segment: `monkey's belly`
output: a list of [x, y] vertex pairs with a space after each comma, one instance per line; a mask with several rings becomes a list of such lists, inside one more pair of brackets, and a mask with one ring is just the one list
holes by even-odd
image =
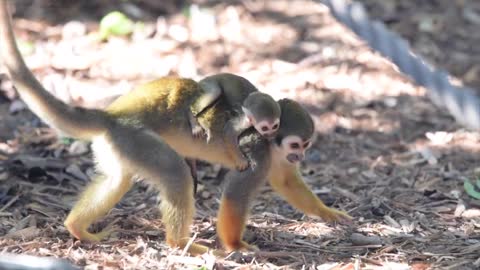
[[181, 155], [185, 157], [194, 158], [202, 160], [213, 163], [217, 163], [229, 168], [234, 168], [234, 164], [231, 158], [225, 150], [225, 148], [218, 138], [213, 138], [208, 144], [203, 138], [197, 139], [193, 138], [191, 134], [185, 134], [186, 132], [179, 131], [177, 132], [171, 132], [160, 134], [160, 135], [165, 141], [168, 144], [176, 151]]

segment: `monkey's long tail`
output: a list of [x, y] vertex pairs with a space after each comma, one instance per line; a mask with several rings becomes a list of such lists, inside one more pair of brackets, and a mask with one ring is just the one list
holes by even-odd
[[22, 99], [35, 114], [48, 124], [62, 132], [68, 135], [76, 138], [88, 140], [95, 136], [104, 132], [110, 119], [106, 113], [102, 111], [69, 106], [49, 93], [34, 76], [25, 63], [18, 49], [13, 32], [11, 20], [8, 10], [6, 0], [0, 0], [0, 54], [11, 78]]

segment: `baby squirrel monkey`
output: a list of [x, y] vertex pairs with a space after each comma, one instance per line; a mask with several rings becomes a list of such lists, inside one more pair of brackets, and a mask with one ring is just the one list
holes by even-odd
[[211, 130], [207, 129], [207, 124], [202, 121], [198, 121], [197, 117], [218, 100], [221, 94], [236, 116], [228, 120], [224, 129], [223, 138], [225, 146], [235, 162], [237, 170], [245, 170], [248, 166], [248, 160], [245, 158], [238, 145], [238, 138], [244, 131], [253, 126], [261, 135], [271, 139], [274, 136], [280, 125], [280, 116], [281, 112], [279, 104], [269, 95], [258, 91], [256, 87], [244, 78], [233, 74], [226, 73], [221, 73], [204, 78], [199, 83], [205, 93], [195, 100], [191, 107], [192, 113], [190, 120], [193, 135], [197, 138], [205, 131], [208, 143], [211, 137]]
[[[20, 96], [32, 111], [54, 128], [77, 138], [92, 141], [92, 150], [99, 174], [86, 188], [65, 220], [65, 226], [72, 235], [80, 240], [99, 241], [110, 234], [109, 228], [95, 234], [88, 231], [89, 226], [115, 206], [134, 183], [133, 178], [143, 178], [159, 190], [162, 200], [160, 205], [166, 240], [169, 246], [183, 249], [188, 246], [188, 253], [201, 254], [209, 251], [208, 247], [189, 242], [190, 229], [195, 211], [193, 196], [193, 180], [184, 157], [204, 160], [231, 168], [235, 167], [235, 162], [223, 147], [223, 130], [232, 113], [231, 109], [222, 97], [197, 118], [211, 131], [211, 143], [194, 139], [187, 116], [194, 101], [204, 93], [199, 84], [189, 79], [173, 78], [163, 78], [140, 86], [115, 101], [105, 110], [86, 109], [70, 106], [57, 99], [43, 88], [25, 64], [15, 42], [6, 0], [0, 0], [0, 48], [1, 58]], [[303, 155], [302, 149], [313, 135], [312, 120], [306, 111], [295, 102], [282, 99], [279, 103], [282, 112], [280, 120], [279, 137], [275, 143], [266, 140], [252, 129], [248, 129], [240, 137], [240, 149], [258, 165], [254, 169], [241, 171], [232, 170], [226, 177], [226, 185], [219, 211], [217, 229], [220, 240], [227, 251], [252, 248], [241, 239], [250, 206], [257, 192], [267, 179], [274, 190], [280, 194], [291, 204], [307, 214], [320, 217], [327, 221], [339, 221], [351, 219], [346, 213], [327, 207], [304, 183], [296, 165]], [[289, 144], [287, 138], [293, 138], [300, 146]], [[239, 82], [234, 80], [233, 86]]]

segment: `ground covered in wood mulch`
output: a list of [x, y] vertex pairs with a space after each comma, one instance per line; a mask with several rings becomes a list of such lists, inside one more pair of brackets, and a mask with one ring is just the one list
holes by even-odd
[[[187, 3], [183, 9], [174, 1], [81, 1], [75, 3], [41, 1], [18, 1], [15, 27], [28, 64], [46, 87], [65, 102], [90, 107], [102, 107], [137, 84], [166, 75], [176, 75], [198, 79], [221, 71], [242, 75], [276, 98], [289, 97], [302, 102], [314, 116], [319, 136], [302, 168], [306, 181], [327, 204], [346, 211], [355, 217], [353, 224], [332, 226], [296, 211], [266, 186], [259, 195], [253, 207], [245, 238], [260, 248], [261, 252], [234, 254], [222, 260], [212, 256], [192, 257], [166, 247], [156, 191], [140, 183], [104, 218], [93, 226], [94, 232], [113, 222], [119, 227], [116, 233], [101, 243], [93, 244], [80, 242], [71, 237], [63, 226], [63, 221], [78, 194], [90, 180], [93, 173], [89, 147], [86, 143], [58, 138], [55, 133], [31, 114], [17, 97], [5, 75], [0, 75], [2, 95], [0, 103], [0, 252], [60, 257], [90, 269], [328, 269], [477, 269], [480, 265], [480, 201], [467, 195], [463, 186], [466, 180], [475, 182], [480, 176], [479, 133], [463, 130], [444, 110], [435, 108], [425, 95], [425, 90], [416, 86], [398, 72], [389, 62], [373, 52], [346, 28], [336, 22], [323, 5], [310, 1], [232, 1], [228, 4], [204, 0], [200, 7]], [[414, 47], [432, 62], [453, 72], [458, 80], [480, 90], [479, 41], [480, 7], [474, 0], [454, 1], [424, 1], [431, 4], [414, 5], [409, 1], [391, 1], [363, 0], [375, 18], [382, 19], [412, 42]], [[218, 246], [215, 230], [216, 214], [222, 184], [219, 166], [202, 163], [199, 169], [201, 180], [193, 229], [195, 239], [212, 247]], [[111, 37], [107, 42], [99, 42], [95, 35], [100, 17], [112, 9], [120, 9], [144, 24], [127, 37]]]

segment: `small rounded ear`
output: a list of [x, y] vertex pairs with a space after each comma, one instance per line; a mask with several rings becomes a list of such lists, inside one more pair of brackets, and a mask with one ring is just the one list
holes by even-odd
[[242, 110], [249, 122], [253, 125], [256, 123], [256, 120], [253, 115], [251, 111], [245, 107], [242, 106]]

